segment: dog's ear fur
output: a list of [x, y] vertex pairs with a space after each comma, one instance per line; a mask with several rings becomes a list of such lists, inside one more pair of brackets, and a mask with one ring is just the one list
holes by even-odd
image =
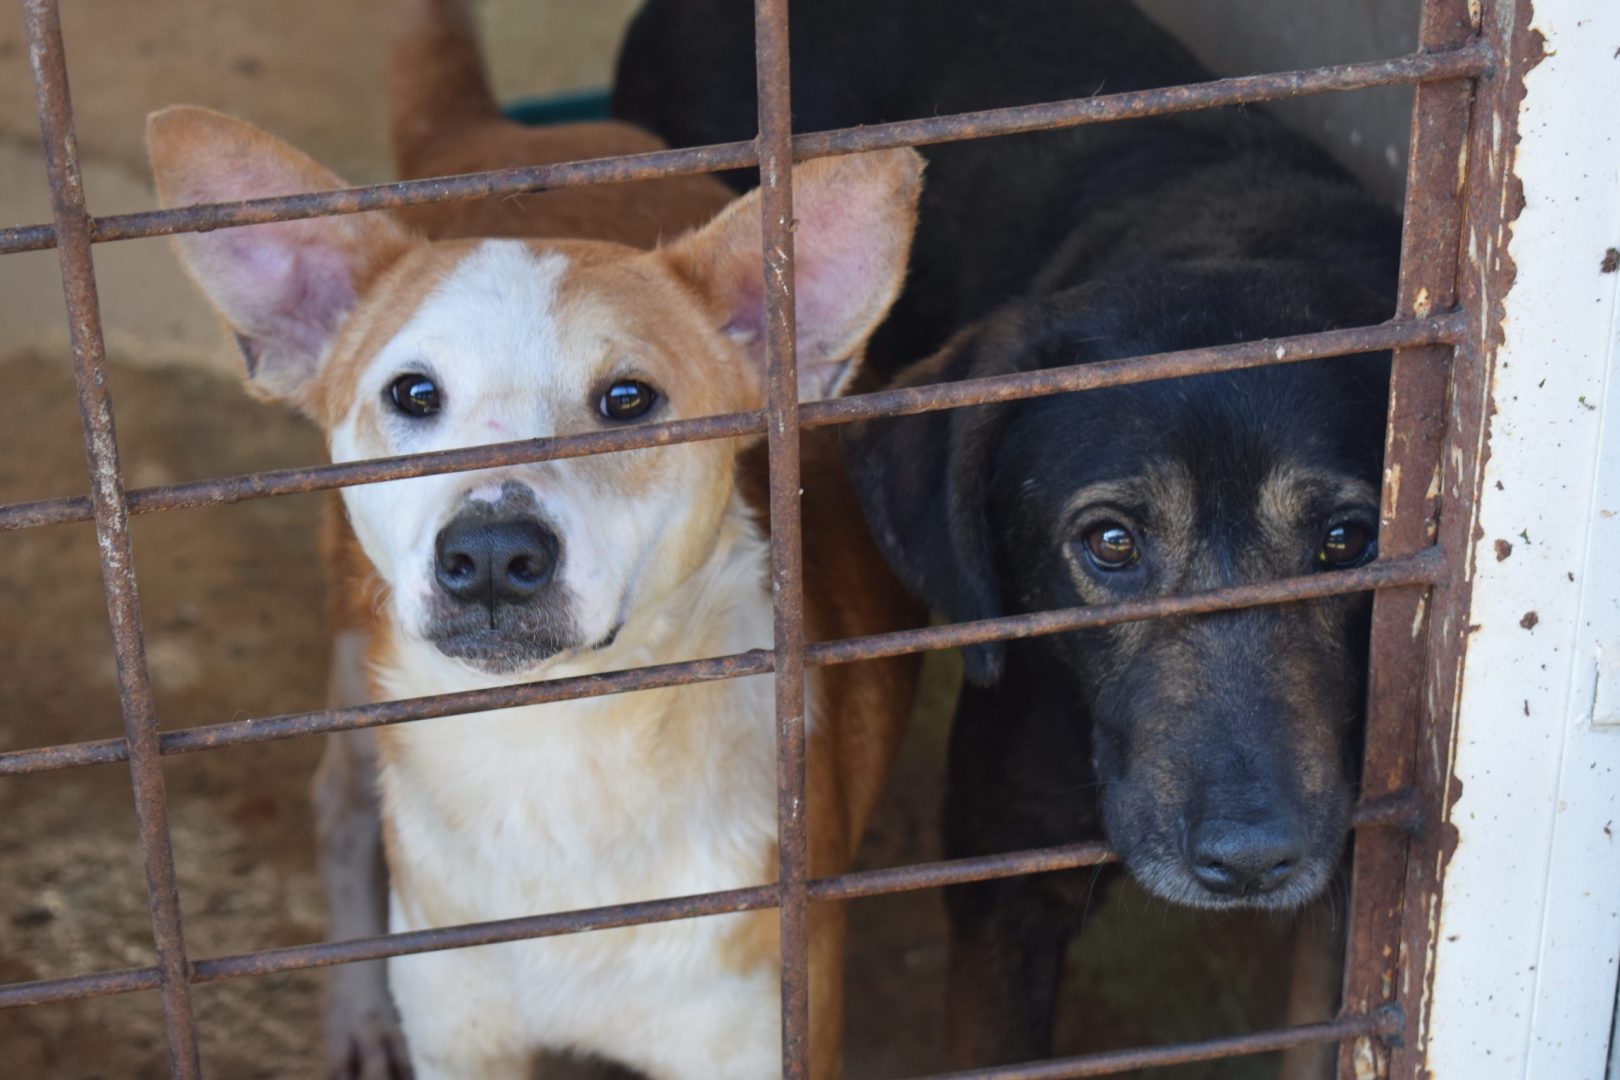
[[[330, 340], [360, 293], [413, 242], [408, 232], [381, 213], [364, 213], [233, 228], [174, 238], [181, 261], [233, 330], [246, 362], [249, 385], [263, 395], [308, 407], [306, 392]], [[346, 186], [342, 180], [296, 149], [245, 122], [206, 109], [181, 106], [158, 111], [147, 117], [147, 146], [161, 206], [167, 207], [338, 189]]]
[[[989, 516], [990, 487], [997, 449], [1015, 405], [988, 404], [864, 422], [849, 428], [846, 444], [849, 472], [875, 538], [897, 575], [924, 603], [953, 622], [995, 618], [1005, 613]], [[1029, 360], [1019, 319], [1012, 317], [983, 322], [961, 332], [932, 357], [910, 367], [894, 385], [898, 387], [949, 383], [1007, 373]], [[1002, 642], [990, 642], [962, 649], [967, 680], [983, 687], [1000, 677], [1006, 651]]]
[[[793, 178], [797, 367], [801, 401], [836, 397], [856, 371], [866, 342], [898, 295], [903, 282], [921, 190], [922, 158], [912, 149], [898, 149], [812, 160], [794, 167]], [[702, 295], [724, 332], [744, 347], [763, 371], [765, 324], [760, 194], [757, 190], [733, 202], [709, 224], [673, 243], [664, 253], [671, 266]]]

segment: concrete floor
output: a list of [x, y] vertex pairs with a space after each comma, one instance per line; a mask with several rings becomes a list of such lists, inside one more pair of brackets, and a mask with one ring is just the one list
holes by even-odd
[[[145, 112], [173, 102], [195, 102], [235, 112], [280, 133], [356, 182], [386, 179], [380, 77], [387, 0], [73, 0], [63, 5], [88, 199], [98, 214], [151, 207], [140, 136]], [[159, 716], [167, 728], [319, 707], [324, 680], [320, 577], [313, 544], [316, 496], [136, 519], [135, 544]], [[96, 256], [128, 483], [136, 486], [319, 461], [319, 438], [300, 420], [249, 401], [237, 385], [237, 360], [161, 240], [101, 245]], [[150, 940], [126, 769], [109, 766], [0, 783], [0, 982], [150, 963]], [[169, 759], [166, 766], [189, 943], [199, 956], [318, 940], [323, 934], [305, 786], [320, 748], [312, 739]], [[1235, 1031], [1276, 1020], [1282, 982], [1273, 967], [1287, 928], [1248, 920], [1211, 925], [1127, 891], [1100, 914], [1075, 967], [1059, 1028], [1065, 1053]], [[0, 534], [0, 750], [118, 734], [116, 690], [91, 530], [80, 526]], [[54, 252], [0, 258], [0, 503], [81, 492], [86, 487]], [[848, 1062], [851, 1077], [892, 1077], [941, 1070], [943, 941], [939, 897], [923, 894], [860, 902], [853, 913]], [[162, 1077], [162, 1036], [156, 995], [137, 994], [0, 1014], [5, 1075], [18, 1078]], [[319, 976], [297, 973], [198, 988], [206, 1070], [215, 1078], [305, 1077], [317, 1074]], [[490, 0], [485, 6], [497, 83], [504, 96], [604, 84], [616, 35], [634, 0]], [[935, 816], [952, 677], [949, 662], [936, 663], [928, 699], [862, 861], [870, 866], [938, 858]], [[0, 224], [40, 222], [49, 215], [17, 4], [0, 6]], [[1176, 1077], [1263, 1077], [1270, 1066], [1264, 1061], [1176, 1070]]]

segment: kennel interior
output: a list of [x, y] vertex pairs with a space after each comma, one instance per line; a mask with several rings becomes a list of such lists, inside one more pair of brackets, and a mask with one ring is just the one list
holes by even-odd
[[[1104, 374], [1111, 382], [1395, 347], [1380, 562], [1347, 574], [1043, 617], [1041, 630], [1377, 588], [1364, 795], [1355, 847], [1344, 998], [1336, 1018], [1240, 1033], [1140, 1031], [1143, 1050], [1083, 1039], [1063, 1061], [972, 1076], [1078, 1076], [1216, 1059], [1201, 1075], [1240, 1076], [1237, 1054], [1337, 1044], [1339, 1076], [1600, 1077], [1610, 1057], [1620, 939], [1620, 626], [1618, 573], [1602, 555], [1620, 536], [1620, 393], [1612, 374], [1620, 234], [1620, 144], [1593, 93], [1620, 70], [1620, 13], [1597, 2], [1470, 0], [1320, 5], [1156, 0], [1147, 6], [1229, 79], [1184, 94], [1129, 94], [793, 139], [786, 125], [782, 0], [760, 0], [762, 131], [757, 143], [658, 155], [640, 162], [519, 169], [450, 185], [452, 196], [507, 193], [609, 178], [765, 164], [768, 253], [786, 229], [790, 157], [1270, 100], [1407, 213], [1399, 314], [1382, 326], [1125, 362]], [[293, 1044], [310, 1044], [314, 967], [405, 952], [763, 906], [783, 911], [785, 1076], [803, 1073], [803, 909], [813, 898], [913, 892], [975, 877], [1093, 864], [1109, 856], [1095, 844], [956, 864], [927, 863], [927, 809], [892, 811], [872, 869], [806, 882], [802, 828], [785, 816], [781, 883], [757, 889], [359, 942], [318, 944], [320, 915], [278, 870], [307, 846], [307, 813], [296, 807], [315, 732], [439, 714], [412, 702], [324, 713], [279, 672], [320, 666], [319, 614], [277, 602], [286, 579], [318, 591], [307, 493], [351, 482], [603, 449], [556, 438], [376, 465], [321, 466], [310, 434], [218, 393], [203, 376], [119, 367], [120, 298], [97, 278], [126, 249], [166, 263], [162, 233], [445, 198], [444, 185], [399, 184], [363, 192], [95, 217], [98, 178], [84, 164], [68, 95], [127, 28], [103, 8], [30, 0], [0, 46], [1, 86], [36, 105], [50, 195], [48, 214], [0, 231], [0, 266], [33, 298], [59, 259], [76, 379], [52, 338], [5, 362], [15, 397], [0, 476], [0, 541], [7, 545], [0, 710], [6, 874], [0, 1024], [26, 1075], [301, 1075]], [[802, 728], [795, 714], [803, 666], [958, 644], [1028, 629], [1017, 619], [804, 648], [795, 613], [803, 584], [787, 548], [776, 561], [779, 639], [771, 656], [730, 658], [649, 673], [531, 685], [511, 701], [776, 671], [785, 806], [802, 790]], [[796, 429], [921, 407], [921, 394], [857, 398], [797, 409], [779, 392], [765, 413], [623, 432], [614, 447], [769, 430], [777, 543], [796, 533]], [[939, 1070], [925, 1049], [895, 1050], [890, 1012], [851, 1058], [851, 1073], [909, 1076]], [[1096, 368], [1041, 383], [1016, 376], [929, 400], [932, 408], [1098, 385]], [[939, 941], [919, 936], [882, 960], [937, 971]], [[791, 387], [791, 335], [773, 320], [773, 385]], [[230, 62], [270, 96], [277, 68], [245, 51]], [[908, 985], [855, 960], [855, 977], [900, 1002]], [[79, 447], [58, 438], [75, 396], [86, 428]], [[121, 434], [144, 448], [123, 463], [110, 419], [118, 399]], [[904, 914], [866, 924], [893, 947]], [[228, 1056], [246, 1029], [263, 1039], [255, 1056]], [[112, 99], [81, 96], [78, 127]], [[926, 745], [901, 767], [929, 780]], [[58, 484], [88, 452], [91, 480]], [[303, 505], [303, 519], [271, 516], [270, 504]], [[291, 788], [266, 789], [265, 771], [289, 772]], [[214, 529], [237, 537], [228, 548], [207, 546]]]

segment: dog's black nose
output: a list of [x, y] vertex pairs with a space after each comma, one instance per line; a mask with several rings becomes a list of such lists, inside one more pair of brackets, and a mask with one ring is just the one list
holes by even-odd
[[1304, 854], [1304, 844], [1299, 832], [1279, 818], [1254, 823], [1216, 819], [1200, 823], [1190, 831], [1188, 856], [1195, 876], [1209, 891], [1232, 896], [1256, 895], [1277, 890], [1292, 877]]
[[453, 597], [466, 602], [503, 603], [519, 603], [532, 597], [553, 576], [559, 546], [557, 536], [534, 519], [492, 521], [473, 519], [456, 520], [442, 530], [436, 539], [436, 578], [440, 586]]

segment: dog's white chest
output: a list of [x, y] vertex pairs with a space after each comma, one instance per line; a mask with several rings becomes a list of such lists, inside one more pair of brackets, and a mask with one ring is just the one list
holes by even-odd
[[[406, 930], [585, 908], [762, 884], [772, 879], [775, 832], [773, 689], [769, 675], [740, 680], [417, 723], [394, 733], [383, 764], [384, 806], [391, 830], [392, 928]], [[410, 1023], [454, 1023], [491, 1043], [584, 1049], [629, 1060], [638, 1045], [657, 1046], [661, 1056], [687, 1041], [695, 1054], [715, 1045], [715, 1024], [736, 1031], [737, 1075], [767, 1075], [775, 1063], [776, 966], [737, 944], [745, 916], [723, 916], [575, 935], [396, 960], [389, 979]], [[693, 1061], [698, 1074], [728, 1075], [730, 1064]]]
[[449, 903], [506, 916], [756, 884], [775, 836], [772, 688], [768, 675], [743, 680], [423, 722], [395, 734], [395, 748], [383, 765], [386, 808], [404, 859], [429, 859]]

